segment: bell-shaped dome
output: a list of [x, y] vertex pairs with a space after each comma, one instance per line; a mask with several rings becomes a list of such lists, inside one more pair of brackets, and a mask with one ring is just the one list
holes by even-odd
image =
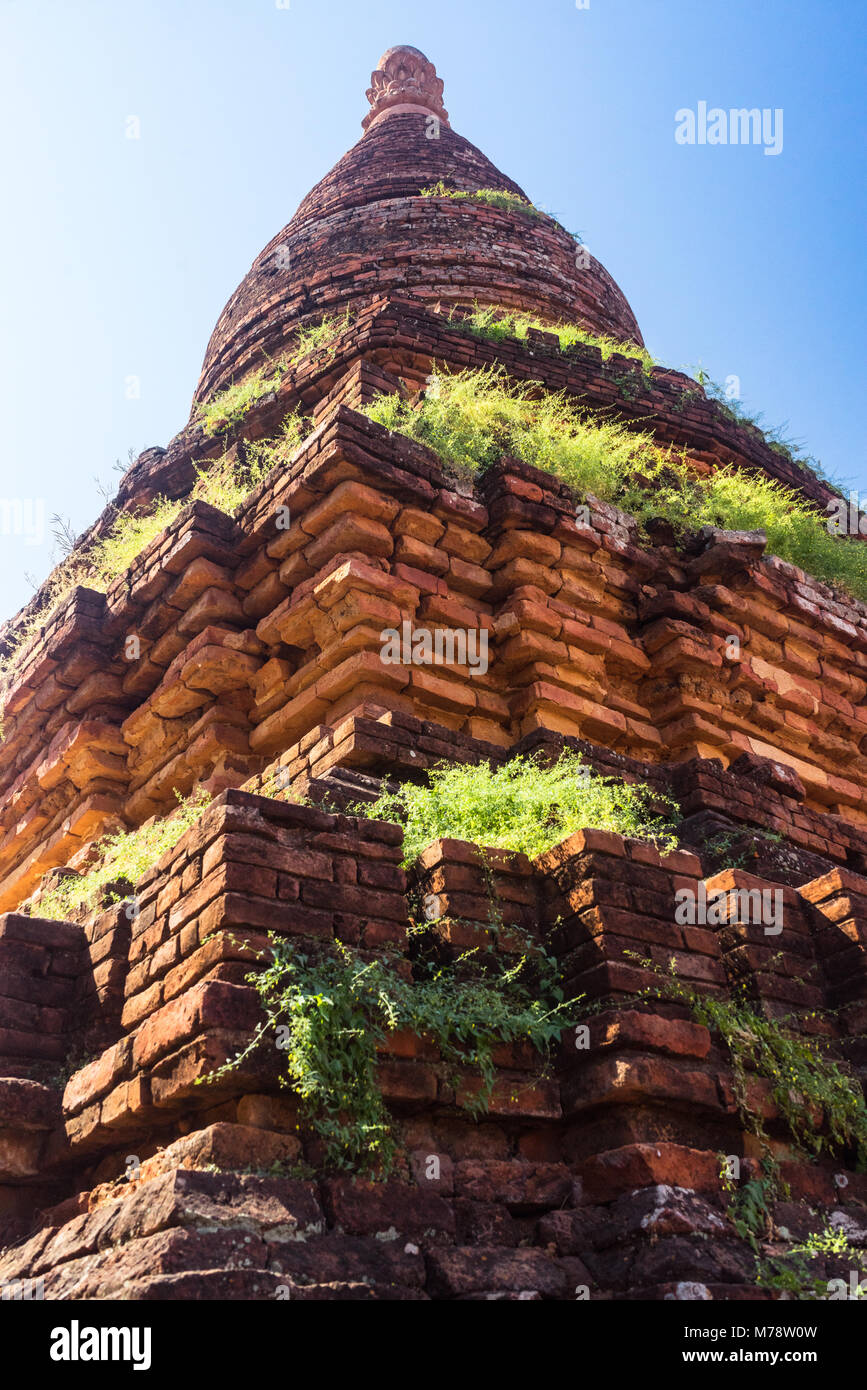
[[574, 321], [594, 331], [642, 344], [640, 331], [627, 301], [601, 264], [551, 218], [481, 202], [420, 194], [440, 182], [447, 190], [473, 193], [483, 188], [504, 191], [528, 202], [526, 194], [467, 140], [453, 132], [443, 105], [442, 84], [429, 60], [414, 47], [390, 48], [372, 75], [364, 135], [306, 197], [290, 222], [263, 250], [221, 314], [208, 346], [195, 397], [205, 400], [284, 350], [297, 326], [389, 294], [455, 305], [503, 305], [533, 314], [545, 322]]

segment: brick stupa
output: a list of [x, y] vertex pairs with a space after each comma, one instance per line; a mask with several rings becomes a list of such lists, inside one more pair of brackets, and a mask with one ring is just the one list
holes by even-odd
[[[601, 502], [577, 520], [574, 497], [556, 477], [506, 456], [475, 485], [457, 485], [435, 453], [358, 413], [382, 391], [413, 398], [435, 373], [492, 366], [650, 431], [706, 471], [725, 463], [775, 478], [824, 507], [830, 490], [726, 414], [688, 377], [590, 346], [562, 350], [553, 326], [565, 321], [640, 347], [642, 334], [618, 285], [552, 218], [447, 193], [524, 192], [451, 128], [436, 70], [416, 48], [389, 49], [372, 76], [364, 133], [262, 252], [220, 316], [208, 347], [189, 423], [166, 449], [147, 449], [124, 476], [116, 502], [78, 544], [82, 555], [121, 512], [191, 495], [198, 471], [275, 433], [292, 410], [311, 423], [303, 443], [230, 515], [194, 499], [103, 593], [79, 586], [39, 622], [8, 679], [0, 767], [0, 1259], [0, 1281], [42, 1280], [47, 1299], [193, 1298], [438, 1299], [763, 1299], [753, 1252], [728, 1218], [719, 1154], [738, 1159], [741, 1183], [759, 1177], [763, 1148], [741, 1120], [727, 1050], [681, 1006], [641, 997], [654, 978], [634, 957], [675, 960], [682, 979], [721, 998], [742, 991], [767, 1018], [795, 1012], [860, 1082], [865, 1064], [867, 610], [764, 551], [762, 535], [712, 532], [686, 552], [642, 539], [632, 518]], [[559, 957], [568, 991], [599, 1002], [584, 1049], [566, 1037], [547, 1075], [520, 1046], [502, 1047], [488, 1113], [470, 1115], [473, 1076], [458, 1084], [429, 1040], [396, 1033], [381, 1050], [378, 1081], [400, 1136], [400, 1162], [386, 1183], [329, 1172], [274, 1059], [265, 1056], [209, 1085], [195, 1084], [246, 1044], [259, 1016], [247, 949], [274, 931], [303, 944], [334, 940], [400, 958], [419, 894], [448, 948], [485, 935], [493, 886], [503, 918], [542, 938]], [[600, 772], [670, 793], [679, 802], [681, 851], [667, 854], [607, 832], [580, 832], [534, 861], [440, 840], [406, 873], [398, 826], [345, 814], [347, 807], [439, 763], [557, 755], [567, 745]], [[73, 922], [39, 917], [40, 892], [91, 863], [98, 838], [164, 816], [199, 787], [214, 797], [207, 811], [135, 887], [135, 911], [111, 901]], [[766, 1240], [831, 1217], [864, 1234], [867, 1185], [847, 1150], [809, 1164], [792, 1144], [764, 1079], [751, 1081], [788, 1192]], [[382, 663], [380, 631], [404, 623], [488, 632], [488, 671]], [[298, 330], [350, 310], [336, 338], [299, 357], [221, 438], [203, 429], [199, 407], [290, 349]], [[676, 924], [675, 892], [706, 879], [709, 891], [780, 890], [786, 930]], [[521, 339], [472, 337], [459, 317], [477, 305], [522, 311], [544, 325]], [[45, 591], [4, 630], [8, 643], [45, 602]], [[728, 867], [708, 846], [729, 845]]]

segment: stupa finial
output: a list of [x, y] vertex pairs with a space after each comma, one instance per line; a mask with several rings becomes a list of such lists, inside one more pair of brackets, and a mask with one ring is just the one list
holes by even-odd
[[436, 73], [435, 67], [420, 50], [407, 45], [390, 48], [381, 58], [377, 68], [371, 75], [371, 85], [366, 94], [372, 108], [361, 124], [365, 131], [375, 122], [387, 114], [398, 112], [417, 112], [436, 116], [441, 123], [448, 126], [448, 114], [443, 105], [443, 83]]

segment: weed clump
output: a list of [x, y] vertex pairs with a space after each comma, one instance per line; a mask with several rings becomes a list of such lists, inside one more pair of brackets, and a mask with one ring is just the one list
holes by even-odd
[[521, 213], [532, 218], [541, 219], [546, 218], [546, 214], [529, 201], [507, 190], [484, 188], [468, 192], [448, 188], [442, 180], [435, 184], [421, 189], [421, 196], [450, 198], [456, 201], [467, 201], [486, 204], [504, 211]]
[[298, 1094], [310, 1126], [323, 1142], [326, 1165], [385, 1179], [393, 1166], [399, 1147], [377, 1080], [378, 1050], [390, 1034], [403, 1029], [432, 1040], [459, 1087], [459, 1069], [469, 1068], [479, 1076], [481, 1085], [466, 1095], [464, 1106], [474, 1116], [487, 1111], [495, 1080], [494, 1050], [505, 1043], [523, 1041], [545, 1055], [573, 1020], [575, 1000], [565, 1002], [555, 961], [529, 939], [524, 954], [505, 960], [493, 947], [465, 952], [452, 962], [440, 960], [428, 923], [412, 929], [414, 960], [410, 979], [387, 958], [368, 959], [338, 940], [313, 957], [283, 938], [270, 936], [271, 961], [247, 976], [259, 994], [265, 1016], [247, 1046], [203, 1082], [235, 1070], [264, 1043], [279, 1046], [285, 1067], [280, 1081]]
[[644, 376], [649, 377], [657, 361], [645, 348], [640, 348], [634, 343], [620, 341], [608, 335], [595, 334], [577, 324], [567, 323], [548, 324], [531, 315], [510, 310], [499, 305], [481, 308], [477, 305], [472, 313], [452, 316], [453, 327], [479, 337], [495, 341], [526, 340], [528, 329], [536, 329], [556, 334], [562, 352], [577, 347], [594, 347], [600, 350], [604, 363], [617, 353], [640, 362]]
[[677, 847], [674, 826], [675, 804], [642, 785], [594, 775], [578, 754], [565, 748], [556, 762], [547, 767], [533, 757], [514, 757], [498, 768], [486, 763], [440, 767], [427, 771], [425, 784], [406, 783], [396, 792], [383, 791], [376, 801], [352, 807], [354, 814], [394, 821], [404, 826], [404, 864], [411, 864], [430, 842], [438, 838], [460, 839], [491, 848], [501, 848], [535, 857], [578, 830], [588, 828], [607, 830], [632, 838], [652, 840], [664, 851]]
[[242, 422], [252, 406], [276, 389], [285, 373], [306, 357], [331, 343], [348, 327], [351, 320], [351, 312], [348, 308], [342, 315], [327, 315], [317, 324], [303, 325], [296, 330], [292, 351], [267, 365], [255, 369], [208, 401], [199, 403], [196, 417], [207, 435], [227, 432]]
[[[673, 963], [668, 971], [644, 958], [639, 962], [659, 977], [658, 995], [685, 1004], [695, 1020], [722, 1039], [732, 1063], [735, 1099], [745, 1126], [761, 1140], [766, 1138], [761, 1118], [749, 1103], [748, 1078], [752, 1073], [768, 1080], [779, 1115], [799, 1148], [812, 1158], [853, 1150], [860, 1171], [867, 1167], [867, 1106], [860, 1084], [827, 1055], [827, 1047], [818, 1039], [799, 1035], [790, 1024], [762, 1016], [746, 999], [730, 999], [699, 993], [677, 976]], [[816, 1123], [816, 1114], [823, 1117], [824, 1127]]]
[[179, 805], [170, 816], [153, 820], [136, 829], [119, 831], [104, 837], [94, 845], [97, 860], [91, 868], [79, 875], [71, 875], [46, 892], [32, 909], [32, 915], [53, 920], [71, 919], [109, 903], [124, 900], [141, 877], [170, 849], [174, 847], [188, 828], [197, 822], [213, 798], [199, 789], [185, 799], [176, 793]]
[[44, 603], [17, 631], [14, 640], [8, 641], [6, 654], [0, 660], [0, 681], [7, 675], [18, 656], [77, 585], [105, 593], [116, 578], [125, 573], [138, 555], [169, 526], [192, 501], [203, 501], [228, 514], [235, 512], [245, 498], [276, 466], [287, 466], [305, 436], [305, 422], [298, 413], [289, 413], [275, 437], [246, 444], [233, 454], [226, 454], [208, 468], [197, 470], [196, 482], [188, 498], [175, 500], [159, 496], [140, 512], [119, 512], [105, 534], [81, 552], [74, 552], [58, 565], [52, 576]]
[[564, 481], [580, 499], [593, 495], [633, 515], [645, 536], [651, 535], [651, 522], [665, 521], [681, 544], [707, 526], [731, 530], [764, 530], [769, 552], [858, 599], [867, 600], [867, 546], [858, 539], [832, 534], [826, 516], [798, 492], [771, 478], [747, 473], [731, 465], [716, 468], [709, 476], [699, 476], [684, 457], [660, 448], [649, 434], [630, 429], [617, 419], [594, 415], [571, 402], [563, 392], [545, 392], [538, 383], [512, 384], [501, 367], [436, 375], [422, 399], [415, 404], [389, 393], [378, 397], [363, 410], [372, 419], [431, 447], [456, 479], [472, 482], [508, 453]]
[[562, 479], [579, 494], [614, 498], [628, 473], [656, 462], [658, 451], [649, 435], [630, 431], [615, 419], [600, 419], [574, 405], [564, 393], [541, 392], [537, 383], [511, 384], [503, 369], [495, 367], [437, 376], [417, 406], [393, 394], [383, 394], [362, 409], [366, 415], [391, 429], [408, 435], [433, 448], [453, 475], [468, 482], [480, 476], [504, 454], [511, 454]]

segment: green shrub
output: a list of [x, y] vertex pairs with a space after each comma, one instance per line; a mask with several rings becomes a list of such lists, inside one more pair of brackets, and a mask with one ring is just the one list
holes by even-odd
[[[503, 1043], [524, 1041], [544, 1053], [575, 1020], [576, 999], [564, 1002], [557, 963], [524, 932], [524, 953], [504, 959], [494, 945], [500, 926], [496, 901], [491, 897], [491, 944], [443, 963], [430, 923], [412, 928], [413, 972], [409, 981], [389, 959], [367, 959], [338, 941], [312, 957], [285, 940], [271, 937], [273, 959], [248, 977], [258, 990], [266, 1016], [247, 1045], [213, 1076], [232, 1071], [281, 1028], [286, 1070], [282, 1080], [300, 1095], [310, 1122], [324, 1142], [328, 1164], [386, 1176], [398, 1148], [377, 1082], [377, 1045], [391, 1032], [404, 1029], [434, 1041], [447, 1065], [476, 1069], [483, 1083], [468, 1109], [481, 1114], [487, 1107], [495, 1078], [494, 1049]], [[534, 855], [560, 842], [574, 830], [592, 826], [657, 841], [664, 849], [675, 845], [674, 833], [648, 789], [590, 775], [577, 754], [564, 750], [558, 762], [546, 768], [532, 758], [514, 758], [497, 770], [487, 764], [438, 768], [428, 772], [426, 786], [407, 784], [396, 794], [383, 793], [375, 803], [352, 807], [355, 814], [398, 821], [405, 827], [404, 864], [411, 863], [432, 839], [452, 837]]]
[[673, 823], [665, 813], [676, 813], [674, 803], [651, 792], [646, 786], [593, 775], [577, 753], [564, 749], [556, 763], [546, 768], [533, 757], [514, 757], [497, 769], [486, 763], [431, 768], [423, 785], [405, 783], [397, 793], [382, 792], [375, 802], [352, 807], [354, 813], [372, 818], [395, 821], [404, 826], [404, 864], [411, 864], [430, 842], [438, 838], [455, 838], [483, 846], [521, 852], [532, 858], [559, 843], [574, 831], [587, 828], [608, 830], [633, 838], [654, 840], [665, 850], [677, 847]]
[[101, 592], [106, 592], [115, 578], [124, 573], [140, 553], [175, 520], [187, 503], [158, 496], [146, 510], [136, 513], [120, 512], [106, 535], [95, 542], [82, 559], [82, 578], [75, 580]]
[[124, 573], [138, 554], [160, 534], [193, 501], [203, 501], [231, 516], [247, 496], [276, 466], [288, 464], [304, 437], [304, 420], [295, 412], [286, 415], [277, 436], [244, 444], [240, 451], [212, 463], [206, 468], [196, 470], [196, 482], [188, 497], [174, 500], [159, 497], [142, 513], [120, 513], [105, 538], [96, 542], [83, 558], [86, 580], [90, 587], [105, 591], [117, 576]]
[[154, 820], [134, 830], [116, 832], [102, 838], [93, 848], [98, 861], [81, 875], [67, 878], [45, 893], [31, 911], [34, 916], [49, 919], [71, 919], [101, 906], [106, 897], [111, 902], [121, 901], [130, 894], [125, 885], [133, 887], [146, 871], [152, 867], [166, 851], [174, 847], [188, 828], [196, 822], [212, 801], [208, 794], [199, 789], [186, 799], [176, 793], [179, 804], [170, 816]]
[[664, 518], [680, 539], [706, 525], [732, 530], [764, 530], [767, 536], [767, 552], [796, 565], [819, 580], [835, 585], [859, 599], [867, 599], [867, 546], [859, 540], [829, 533], [826, 518], [798, 493], [772, 478], [744, 472], [731, 465], [718, 468], [708, 477], [700, 478], [682, 461], [659, 457], [642, 470], [643, 477], [627, 481], [616, 496], [617, 503], [635, 516], [644, 529], [652, 518]]

